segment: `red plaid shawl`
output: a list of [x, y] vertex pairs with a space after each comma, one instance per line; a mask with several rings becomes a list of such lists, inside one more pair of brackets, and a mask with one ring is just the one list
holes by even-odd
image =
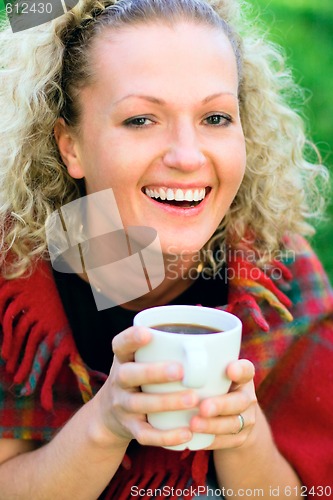
[[[333, 295], [321, 265], [309, 246], [301, 237], [288, 240], [288, 245], [296, 251], [296, 258], [283, 263], [275, 261], [264, 273], [253, 264], [235, 254], [228, 262], [229, 296], [227, 309], [240, 317], [243, 323], [242, 356], [252, 360], [256, 367], [256, 383], [258, 398], [269, 420], [278, 448], [296, 470], [307, 488], [333, 485]], [[97, 391], [105, 380], [105, 376], [89, 370], [84, 364], [78, 353], [48, 264], [40, 261], [32, 276], [9, 281], [0, 280], [0, 340], [2, 345], [0, 363], [0, 437], [31, 439], [48, 441], [79, 407]], [[179, 453], [151, 447], [129, 447], [129, 452], [110, 484], [108, 498], [130, 499], [130, 486], [134, 485], [144, 488], [148, 483], [150, 488], [159, 487], [168, 476], [167, 484], [182, 489], [191, 477], [195, 484], [204, 484], [209, 453], [204, 451]]]

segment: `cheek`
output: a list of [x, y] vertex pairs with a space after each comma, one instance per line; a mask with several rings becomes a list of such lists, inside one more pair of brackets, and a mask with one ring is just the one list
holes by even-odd
[[235, 173], [234, 171], [235, 182], [238, 186], [239, 187], [244, 177], [246, 166], [246, 156], [245, 151], [244, 149], [244, 153], [240, 153], [238, 158], [236, 158], [235, 165]]
[[115, 151], [114, 148], [103, 145], [96, 145], [92, 153], [88, 151], [84, 158], [85, 168], [85, 177], [87, 186], [90, 186], [92, 190], [96, 191], [97, 189], [110, 188], [118, 189], [127, 182], [131, 173], [131, 169], [127, 168], [125, 161], [126, 155], [125, 151], [119, 155], [119, 151]]
[[243, 145], [238, 143], [233, 147], [229, 147], [228, 153], [224, 155], [223, 159], [220, 165], [220, 177], [222, 184], [226, 185], [230, 185], [230, 187], [238, 187], [241, 183], [244, 176], [246, 165], [246, 158], [245, 147], [241, 146]]

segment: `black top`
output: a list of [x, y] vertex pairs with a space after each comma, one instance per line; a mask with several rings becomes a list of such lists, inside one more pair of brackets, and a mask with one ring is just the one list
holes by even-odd
[[[111, 343], [114, 336], [132, 325], [137, 311], [132, 311], [119, 306], [99, 311], [98, 312], [90, 285], [75, 274], [60, 273], [53, 270], [56, 284], [75, 339], [78, 350], [85, 363], [92, 369], [108, 374], [110, 370], [113, 358]], [[227, 303], [227, 284], [225, 280], [225, 274], [222, 269], [215, 277], [211, 277], [199, 275], [197, 279], [193, 280], [193, 284], [176, 298], [168, 303], [172, 305], [180, 304], [185, 305], [200, 305], [208, 307], [214, 307], [223, 305]]]

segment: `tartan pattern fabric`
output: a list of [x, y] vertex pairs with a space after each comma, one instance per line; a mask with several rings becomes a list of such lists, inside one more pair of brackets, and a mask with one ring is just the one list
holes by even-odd
[[[333, 349], [333, 292], [320, 262], [306, 241], [298, 236], [286, 242], [288, 246], [296, 251], [296, 259], [285, 262], [282, 266], [281, 280], [276, 284], [289, 300], [290, 306], [285, 302], [293, 316], [291, 321], [282, 320], [271, 302], [260, 300], [260, 306], [254, 314], [246, 296], [254, 289], [257, 294], [258, 283], [248, 283], [240, 277], [239, 282], [233, 284], [230, 295], [230, 305], [226, 307], [241, 318], [243, 325], [243, 335], [241, 356], [249, 359], [255, 364], [256, 370], [255, 380], [258, 400], [269, 421], [276, 444], [281, 453], [293, 466], [308, 489], [324, 486], [333, 487]], [[262, 328], [255, 328], [259, 321]]]
[[[243, 324], [243, 335], [241, 356], [250, 359], [256, 366], [255, 382], [259, 401], [270, 423], [277, 446], [299, 474], [306, 486], [333, 484], [333, 405], [331, 401], [333, 389], [333, 294], [321, 265], [308, 244], [303, 238], [296, 236], [285, 241], [287, 246], [295, 250], [297, 258], [282, 262], [276, 261], [264, 272], [246, 260], [238, 257], [228, 261], [228, 268], [234, 271], [229, 282], [228, 305], [224, 308], [240, 317]], [[106, 376], [89, 370], [78, 354], [48, 263], [40, 262], [31, 276], [10, 281], [0, 280], [0, 341], [2, 345], [0, 367], [0, 437], [31, 439], [48, 441], [79, 407], [99, 389]], [[174, 486], [192, 475], [196, 484], [204, 484], [209, 452], [181, 453], [147, 447], [134, 450], [131, 456], [126, 456], [111, 484], [109, 499], [117, 492], [117, 498], [127, 499], [125, 491], [120, 495], [120, 484], [146, 484], [148, 470], [155, 470], [169, 471]], [[272, 271], [280, 269], [278, 281]]]
[[44, 442], [51, 440], [55, 433], [75, 413], [82, 403], [81, 395], [75, 389], [68, 393], [68, 388], [74, 388], [76, 384], [73, 374], [66, 366], [62, 369], [57, 378], [57, 383], [53, 388], [55, 400], [60, 402], [56, 409], [50, 411], [43, 408], [40, 403], [36, 404], [36, 399], [33, 395], [21, 397], [22, 384], [13, 384], [12, 375], [7, 373], [3, 361], [0, 361], [0, 374], [1, 378], [0, 391], [0, 438], [28, 439], [32, 439]]

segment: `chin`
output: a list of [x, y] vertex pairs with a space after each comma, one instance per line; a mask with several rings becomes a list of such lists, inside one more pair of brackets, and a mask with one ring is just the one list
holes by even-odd
[[165, 256], [170, 255], [181, 255], [182, 256], [200, 254], [200, 251], [211, 237], [214, 231], [208, 232], [207, 228], [189, 228], [184, 225], [183, 226], [169, 232], [164, 228], [160, 230], [156, 228], [158, 233], [162, 251]]
[[186, 257], [186, 255], [192, 256], [198, 253], [198, 259], [201, 250], [205, 243], [199, 243], [196, 245], [189, 243], [188, 245], [184, 244], [184, 240], [180, 242], [175, 241], [166, 243], [167, 242], [161, 242], [162, 251], [164, 255], [178, 256], [182, 256]]

